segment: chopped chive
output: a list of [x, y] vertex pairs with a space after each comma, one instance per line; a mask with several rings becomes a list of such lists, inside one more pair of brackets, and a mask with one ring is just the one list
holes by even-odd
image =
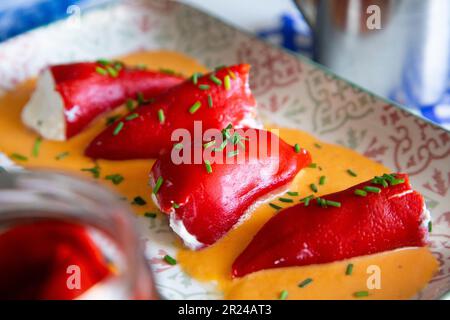
[[234, 80], [236, 79], [236, 75], [235, 74], [232, 70], [228, 69], [227, 70], [227, 71], [231, 78]]
[[124, 179], [124, 177], [122, 175], [118, 174], [110, 174], [112, 175], [108, 175], [104, 178], [107, 180], [111, 180], [115, 186], [121, 183]]
[[140, 206], [144, 206], [147, 202], [140, 196], [136, 196], [133, 200], [131, 204]]
[[319, 149], [323, 148], [322, 147], [320, 144], [316, 143], [314, 143], [314, 146]]
[[147, 65], [140, 63], [142, 64], [137, 64], [135, 67], [136, 69], [141, 70], [145, 70], [147, 69]]
[[106, 69], [108, 73], [111, 77], [116, 78], [118, 75], [118, 71], [114, 68], [110, 66], [107, 66]]
[[112, 124], [122, 116], [119, 115], [113, 115], [115, 116], [108, 117], [106, 120], [106, 125], [108, 126]]
[[131, 114], [124, 119], [128, 121], [135, 119], [139, 117], [140, 116], [136, 113], [132, 113], [134, 114]]
[[280, 210], [283, 208], [275, 204], [271, 203], [269, 203], [269, 206], [275, 209], [276, 210]]
[[183, 144], [181, 143], [176, 143], [173, 147], [174, 149], [181, 150], [183, 148]]
[[191, 78], [192, 81], [194, 85], [197, 85], [198, 81], [198, 77], [202, 75], [199, 73], [194, 73]]
[[153, 212], [145, 212], [144, 215], [145, 217], [152, 218], [156, 218], [157, 216], [157, 214]]
[[101, 67], [96, 67], [95, 71], [99, 74], [104, 76], [108, 75], [108, 71]]
[[366, 185], [363, 189], [368, 192], [376, 193], [380, 193], [381, 191], [381, 189], [377, 187], [367, 186]]
[[369, 296], [369, 292], [367, 291], [360, 291], [356, 292], [353, 294], [355, 298], [365, 297]]
[[354, 194], [360, 196], [365, 197], [367, 194], [367, 192], [363, 190], [359, 189], [355, 189]]
[[230, 76], [228, 75], [227, 74], [224, 78], [224, 86], [226, 90], [230, 90], [231, 89], [231, 85]]
[[69, 155], [69, 152], [65, 151], [66, 152], [62, 152], [58, 154], [55, 156], [55, 160], [61, 160], [63, 159]]
[[134, 100], [130, 99], [127, 99], [125, 104], [127, 109], [130, 111], [132, 111], [134, 108]]
[[403, 183], [406, 181], [403, 179], [395, 179], [390, 182], [390, 183], [392, 186]]
[[209, 160], [205, 160], [205, 164], [206, 170], [208, 173], [212, 173], [212, 168]]
[[119, 133], [122, 129], [124, 125], [124, 124], [121, 120], [121, 123], [120, 121], [114, 130], [113, 133], [114, 137], [115, 136], [119, 134]]
[[341, 207], [341, 203], [336, 201], [326, 200], [325, 201], [326, 205], [328, 205], [334, 207]]
[[308, 278], [304, 280], [298, 284], [298, 287], [303, 288], [310, 284], [313, 280], [312, 278]]
[[168, 263], [170, 265], [176, 265], [177, 263], [176, 259], [175, 259], [169, 255], [165, 255], [163, 259], [164, 259], [164, 261]]
[[38, 157], [39, 155], [40, 147], [42, 140], [41, 136], [40, 138], [39, 136], [38, 139], [37, 137], [33, 146], [32, 153], [32, 154], [34, 157]]
[[310, 188], [313, 192], [317, 193], [318, 191], [317, 186], [314, 184], [310, 184]]
[[220, 147], [212, 149], [215, 151], [223, 151], [227, 144], [227, 140], [225, 140], [221, 143]]
[[142, 92], [139, 92], [136, 94], [138, 105], [142, 105], [145, 104], [145, 100], [144, 96]]
[[176, 209], [180, 208], [180, 205], [178, 203], [174, 202], [173, 202], [172, 206], [175, 210]]
[[287, 203], [292, 203], [294, 202], [293, 199], [287, 198], [279, 198], [279, 201]]
[[194, 114], [201, 106], [201, 102], [199, 101], [195, 102], [189, 109], [189, 113]]
[[235, 151], [231, 151], [227, 153], [227, 157], [230, 158], [238, 155], [239, 154], [239, 150], [233, 150]]
[[311, 163], [307, 166], [310, 168], [316, 168], [317, 166], [317, 164], [315, 163]]
[[356, 177], [357, 175], [353, 170], [349, 169], [347, 169], [347, 173], [351, 176]]
[[170, 75], [174, 75], [177, 73], [173, 70], [168, 68], [161, 68], [158, 70], [162, 73], [164, 73]]
[[387, 187], [388, 185], [388, 184], [384, 178], [382, 177], [376, 177], [374, 178], [370, 181], [374, 184], [382, 185], [383, 187]]
[[351, 263], [347, 265], [345, 273], [347, 275], [351, 275], [353, 270], [353, 266], [355, 266]]
[[208, 98], [208, 105], [210, 108], [213, 107], [213, 100], [211, 95], [208, 95], [207, 100]]
[[91, 168], [82, 168], [81, 171], [88, 172], [89, 172], [94, 176], [92, 177], [96, 178], [96, 179], [100, 177], [100, 170], [101, 170], [97, 163], [95, 166]]
[[222, 81], [213, 74], [210, 76], [210, 80], [216, 84], [220, 86], [221, 84], [222, 86]]
[[392, 174], [383, 174], [382, 178], [383, 178], [389, 181], [390, 182], [392, 182], [395, 178], [396, 177]]
[[308, 196], [300, 200], [300, 202], [304, 203], [305, 206], [308, 206], [310, 201], [315, 198], [313, 197], [315, 196], [311, 195], [309, 196]]
[[288, 296], [288, 291], [286, 290], [282, 290], [284, 291], [281, 291], [279, 298], [281, 300], [286, 300]]
[[431, 233], [432, 231], [432, 221], [429, 221], [428, 224], [428, 232]]
[[155, 184], [155, 186], [153, 190], [153, 194], [156, 194], [159, 190], [161, 186], [163, 183], [163, 178], [160, 176], [157, 180]]
[[199, 85], [199, 89], [202, 90], [209, 90], [210, 88], [210, 86], [205, 84], [201, 84], [203, 85]]
[[300, 194], [298, 192], [288, 191], [287, 194], [291, 196], [297, 196]]
[[296, 153], [298, 153], [302, 150], [301, 149], [298, 143], [297, 142], [294, 146], [294, 149]]
[[326, 208], [327, 207], [326, 200], [325, 200], [321, 198], [316, 198], [316, 201], [319, 206], [322, 207]]
[[101, 65], [104, 66], [108, 66], [111, 62], [111, 61], [107, 59], [101, 58], [100, 60], [99, 58], [96, 62]]
[[28, 161], [28, 157], [25, 156], [21, 154], [17, 153], [13, 153], [9, 156], [12, 158], [19, 161]]
[[326, 176], [321, 176], [319, 179], [319, 185], [324, 185], [326, 181]]
[[203, 144], [204, 149], [208, 148], [216, 144], [216, 142], [217, 141], [213, 140], [208, 142]]
[[163, 109], [159, 109], [158, 112], [158, 118], [160, 123], [163, 124], [165, 121], [165, 115]]

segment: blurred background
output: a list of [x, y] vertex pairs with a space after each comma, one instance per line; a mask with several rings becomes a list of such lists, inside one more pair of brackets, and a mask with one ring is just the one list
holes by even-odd
[[[250, 0], [181, 0], [211, 13], [230, 23], [255, 34], [271, 42], [307, 56], [325, 65], [336, 73], [363, 87], [406, 106], [416, 113], [450, 130], [450, 0]], [[0, 41], [6, 41], [10, 38], [37, 27], [65, 18], [79, 10], [83, 12], [99, 5], [119, 0], [0, 0]]]

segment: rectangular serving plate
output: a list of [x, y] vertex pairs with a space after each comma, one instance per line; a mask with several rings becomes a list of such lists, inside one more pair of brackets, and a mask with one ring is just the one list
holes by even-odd
[[[149, 0], [145, 1], [126, 1], [105, 6], [35, 30], [10, 40], [0, 45], [0, 95], [13, 88], [25, 79], [36, 76], [41, 69], [50, 64], [117, 56], [140, 50], [168, 49], [190, 55], [208, 67], [243, 62], [252, 64], [251, 86], [258, 102], [261, 115], [275, 124], [304, 130], [327, 142], [341, 144], [389, 167], [395, 171], [408, 173], [415, 188], [423, 194], [432, 213], [433, 229], [430, 239], [431, 249], [440, 263], [439, 271], [427, 287], [417, 295], [417, 299], [437, 299], [450, 289], [450, 133], [418, 117], [403, 108], [373, 94], [337, 76], [306, 58], [268, 44], [209, 15], [186, 5], [170, 1]], [[181, 271], [178, 266], [167, 266], [161, 259], [166, 253], [174, 254], [173, 237], [165, 221], [137, 218], [142, 229], [141, 235], [147, 243], [146, 254], [154, 272], [158, 289], [164, 299], [212, 299], [221, 297], [212, 284], [199, 283]]]

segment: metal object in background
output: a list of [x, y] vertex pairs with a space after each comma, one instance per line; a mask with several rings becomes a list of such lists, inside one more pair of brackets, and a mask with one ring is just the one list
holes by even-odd
[[[422, 108], [440, 103], [449, 86], [450, 70], [450, 1], [444, 0], [294, 0], [303, 14], [307, 19], [315, 32], [315, 59], [328, 67], [338, 74], [380, 95], [392, 98], [412, 107]], [[374, 27], [373, 23], [378, 10], [379, 12], [380, 29]], [[396, 95], [400, 90], [402, 97]]]

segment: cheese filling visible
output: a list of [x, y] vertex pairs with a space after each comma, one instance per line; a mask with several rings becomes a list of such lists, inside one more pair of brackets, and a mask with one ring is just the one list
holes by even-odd
[[62, 97], [55, 89], [55, 81], [49, 69], [45, 69], [38, 78], [37, 86], [30, 99], [22, 111], [22, 120], [24, 124], [37, 132], [44, 138], [50, 140], [66, 140], [66, 126], [64, 114], [64, 103]]

